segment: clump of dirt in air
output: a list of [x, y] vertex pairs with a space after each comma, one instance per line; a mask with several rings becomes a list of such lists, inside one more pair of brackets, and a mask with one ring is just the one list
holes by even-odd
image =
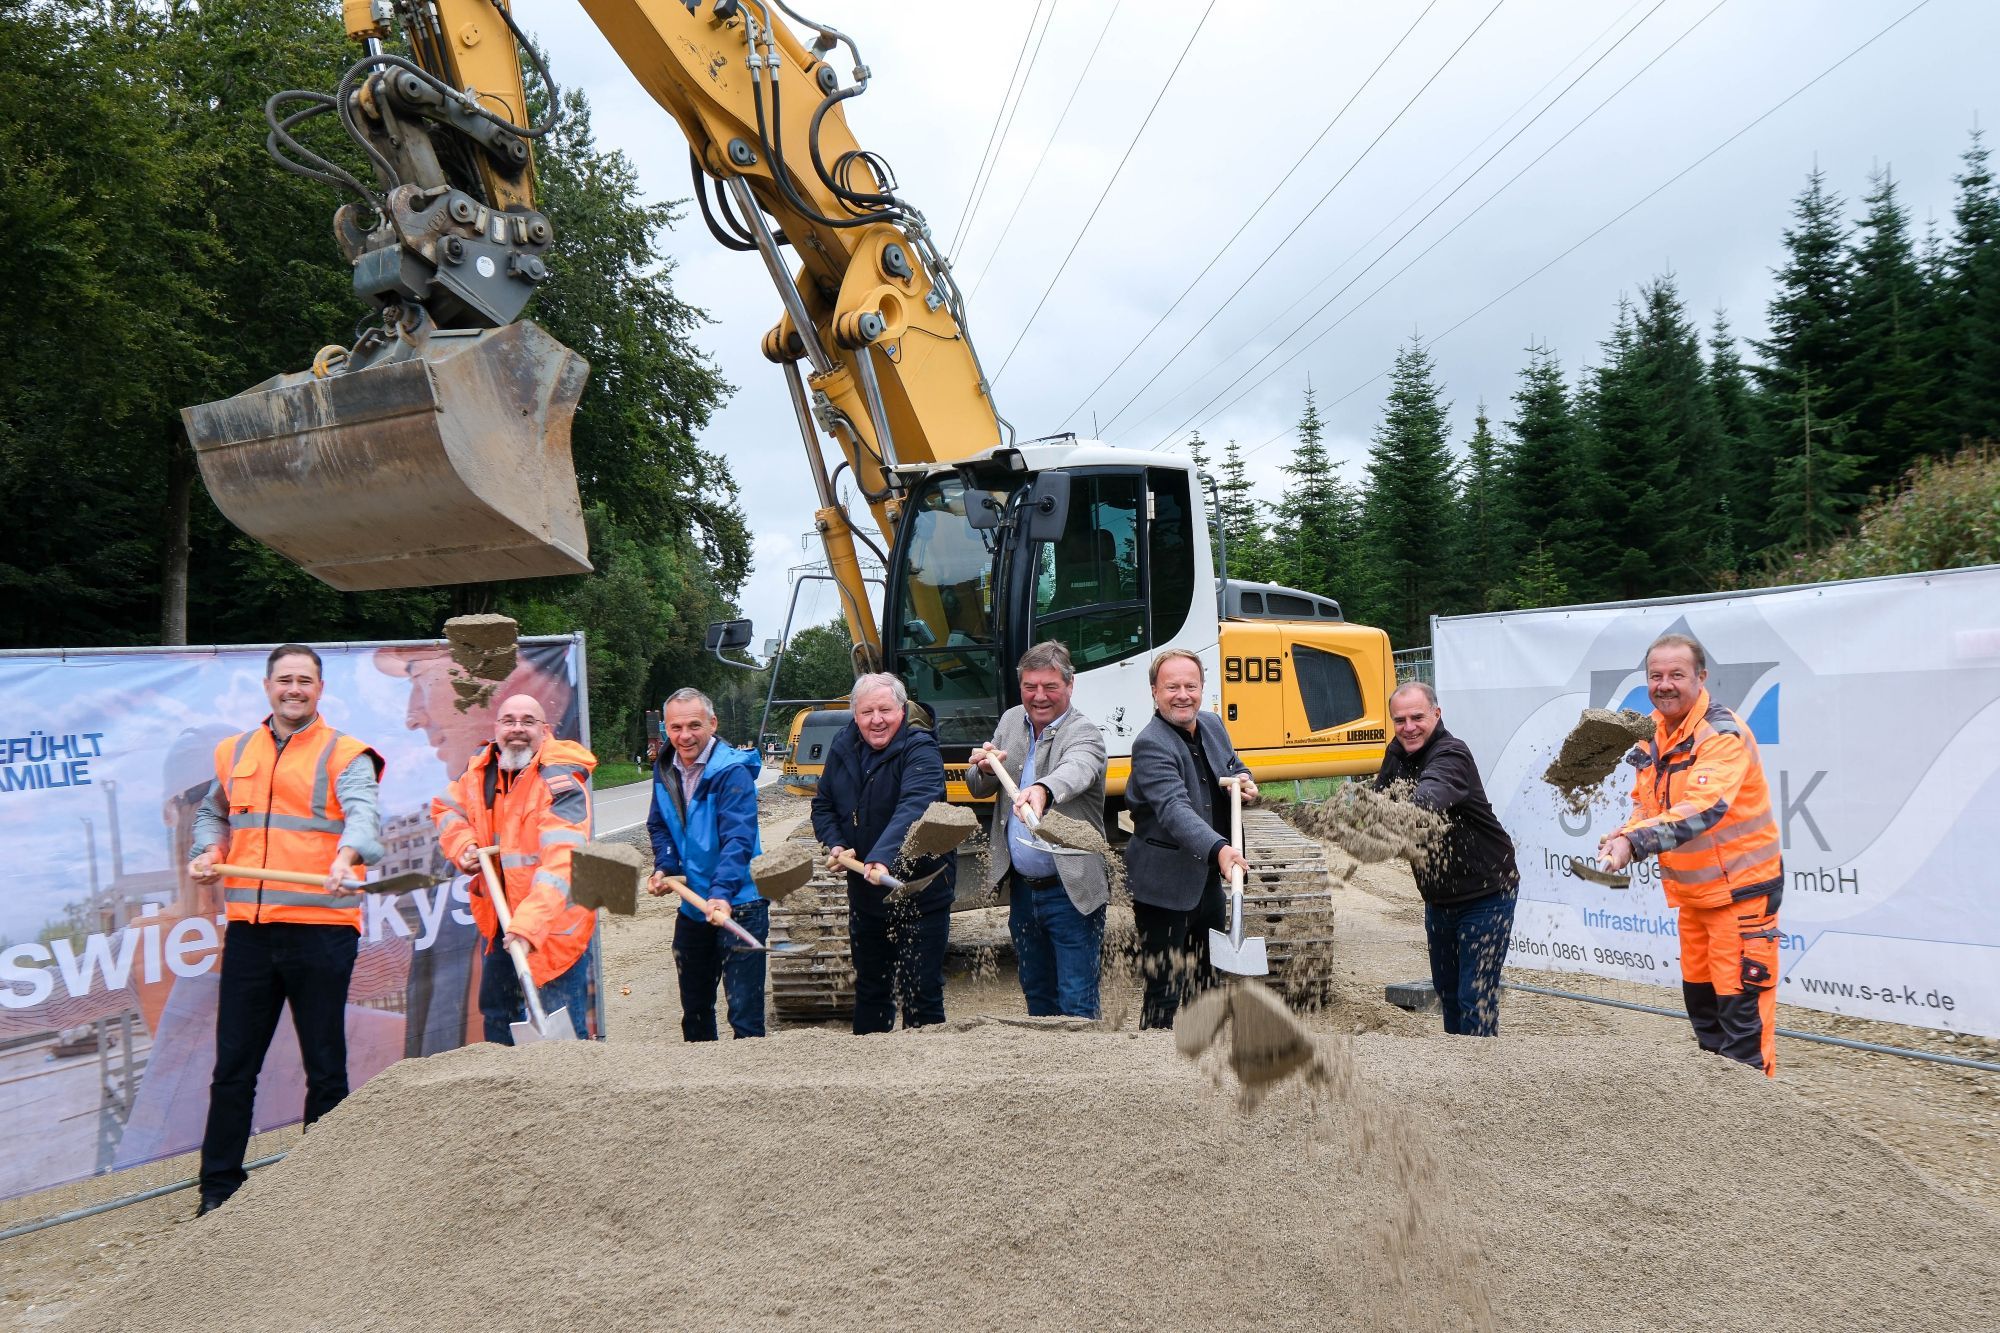
[[1343, 783], [1326, 802], [1279, 806], [1279, 813], [1306, 834], [1334, 844], [1359, 863], [1375, 863], [1398, 857], [1417, 863], [1442, 839], [1447, 824], [1443, 816], [1400, 798], [1397, 789], [1381, 792], [1364, 783]]
[[1121, 894], [1125, 883], [1124, 857], [1114, 853], [1103, 834], [1087, 822], [1051, 809], [1042, 813], [1035, 834], [1044, 841], [1060, 848], [1096, 854], [1103, 858], [1110, 889], [1114, 896]]
[[444, 630], [453, 661], [461, 674], [453, 674], [452, 685], [456, 697], [455, 705], [460, 712], [489, 704], [497, 686], [516, 669], [518, 625], [511, 617], [495, 614], [477, 614], [454, 617], [445, 622]]
[[571, 858], [571, 895], [575, 902], [594, 909], [600, 907], [617, 915], [635, 915], [639, 880], [650, 867], [650, 859], [635, 846], [594, 840], [576, 849]]
[[979, 820], [975, 810], [934, 801], [911, 826], [899, 851], [899, 860], [908, 863], [943, 854], [955, 849], [978, 831]]
[[1629, 710], [1584, 709], [1577, 724], [1564, 739], [1558, 753], [1541, 778], [1558, 791], [1560, 804], [1571, 813], [1579, 814], [1587, 809], [1603, 780], [1613, 772], [1624, 755], [1638, 742], [1653, 738], [1656, 726], [1651, 715]]
[[781, 903], [811, 880], [817, 860], [806, 847], [798, 844], [783, 844], [752, 859], [749, 873], [760, 894], [770, 902]]

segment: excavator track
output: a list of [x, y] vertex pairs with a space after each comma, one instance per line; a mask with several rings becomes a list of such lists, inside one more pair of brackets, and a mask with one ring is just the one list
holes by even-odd
[[[1244, 844], [1252, 868], [1245, 885], [1245, 931], [1265, 937], [1272, 975], [1266, 980], [1296, 1007], [1313, 1008], [1325, 1002], [1329, 989], [1333, 947], [1333, 912], [1323, 847], [1267, 809], [1244, 813]], [[770, 910], [771, 942], [808, 945], [806, 953], [771, 955], [768, 988], [780, 1019], [805, 1022], [850, 1019], [855, 996], [844, 874], [820, 866], [810, 883]], [[969, 844], [961, 851], [960, 893], [976, 882], [977, 844]], [[807, 823], [787, 841], [803, 846], [817, 846]]]

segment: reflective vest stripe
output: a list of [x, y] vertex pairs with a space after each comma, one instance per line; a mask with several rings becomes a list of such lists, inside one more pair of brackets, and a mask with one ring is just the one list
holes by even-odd
[[539, 844], [544, 848], [563, 844], [582, 845], [587, 839], [581, 831], [570, 829], [551, 828], [542, 833]]
[[500, 857], [499, 862], [502, 869], [506, 869], [538, 866], [540, 862], [540, 857], [536, 855], [527, 855], [507, 853]]
[[1739, 823], [1711, 829], [1672, 850], [1683, 853], [1714, 848], [1776, 828], [1775, 818], [1767, 809], [1761, 816]]
[[261, 890], [238, 888], [227, 888], [224, 895], [225, 903], [254, 906], [260, 902], [266, 906], [291, 906], [342, 909], [360, 908], [365, 899], [365, 893], [355, 892], [330, 894], [306, 889], [280, 889], [267, 887]]
[[266, 814], [260, 810], [231, 815], [229, 823], [232, 830], [253, 829], [257, 830], [268, 829], [303, 832], [340, 833], [344, 830], [344, 820], [328, 818], [323, 816], [302, 816], [274, 813]]

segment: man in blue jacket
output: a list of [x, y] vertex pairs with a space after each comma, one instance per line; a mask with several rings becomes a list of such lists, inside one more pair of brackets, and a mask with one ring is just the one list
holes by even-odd
[[683, 876], [692, 890], [709, 901], [706, 913], [680, 898], [673, 945], [680, 991], [684, 1040], [717, 1041], [716, 991], [719, 982], [726, 993], [730, 1025], [736, 1038], [765, 1036], [765, 956], [742, 945], [719, 924], [729, 917], [760, 940], [768, 939], [769, 909], [750, 876], [750, 861], [761, 852], [756, 781], [762, 765], [755, 751], [738, 750], [717, 738], [714, 705], [699, 689], [681, 688], [665, 701], [662, 724], [670, 745], [655, 762], [648, 825], [656, 868], [648, 888], [656, 895], [668, 893], [667, 875]]

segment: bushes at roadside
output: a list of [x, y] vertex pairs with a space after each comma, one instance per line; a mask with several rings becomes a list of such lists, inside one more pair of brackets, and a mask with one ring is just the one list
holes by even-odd
[[1864, 509], [1855, 532], [1811, 559], [1799, 555], [1771, 570], [1771, 584], [1794, 584], [2000, 563], [2000, 442], [1989, 440], [1966, 448], [1950, 459], [1920, 461], [1894, 493], [1876, 498]]

